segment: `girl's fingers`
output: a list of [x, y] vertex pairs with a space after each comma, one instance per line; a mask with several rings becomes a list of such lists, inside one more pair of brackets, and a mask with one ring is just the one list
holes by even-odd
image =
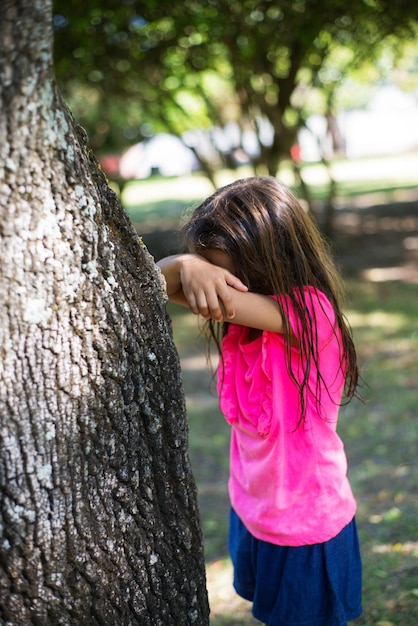
[[218, 296], [218, 306], [220, 313], [221, 318], [224, 319], [224, 318], [231, 319], [235, 316], [235, 306], [232, 299], [230, 291], [227, 285], [225, 283], [219, 291]]
[[226, 281], [228, 285], [240, 291], [244, 292], [248, 291], [248, 287], [237, 277], [234, 275], [228, 272], [225, 278]]
[[193, 292], [186, 292], [184, 289], [184, 295], [186, 299], [188, 305], [191, 311], [195, 314], [199, 314], [199, 310], [196, 299]]
[[199, 300], [198, 301], [198, 306], [199, 312], [203, 317], [208, 318], [210, 317], [218, 321], [222, 321], [223, 316], [218, 297], [216, 290], [212, 290], [208, 292], [202, 292]]

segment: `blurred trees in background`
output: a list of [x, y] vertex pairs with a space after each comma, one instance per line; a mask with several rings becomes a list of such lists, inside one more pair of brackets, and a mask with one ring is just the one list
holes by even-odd
[[[55, 51], [57, 75], [63, 91], [80, 122], [88, 129], [92, 146], [96, 151], [119, 150], [159, 132], [168, 132], [179, 136], [195, 153], [202, 169], [216, 185], [215, 174], [220, 167], [234, 167], [249, 161], [255, 172], [276, 174], [280, 161], [292, 155], [297, 166], [297, 151], [292, 150], [299, 130], [313, 110], [327, 116], [331, 133], [336, 109], [341, 103], [352, 104], [359, 95], [358, 80], [369, 82], [381, 79], [394, 65], [395, 55], [402, 56], [404, 42], [413, 41], [418, 15], [417, 0], [353, 0], [349, 4], [343, 0], [282, 0], [276, 3], [269, 0], [185, 0], [179, 4], [163, 0], [122, 0], [117, 5], [109, 0], [93, 0], [87, 4], [55, 0]], [[404, 70], [417, 71], [418, 55], [415, 47], [412, 66]], [[349, 71], [351, 75], [349, 90], [341, 88]]]

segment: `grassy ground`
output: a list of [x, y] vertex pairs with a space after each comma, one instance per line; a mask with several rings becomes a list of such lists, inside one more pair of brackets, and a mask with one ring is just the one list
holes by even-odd
[[[349, 461], [351, 482], [358, 501], [358, 524], [362, 548], [364, 572], [364, 616], [357, 622], [363, 626], [417, 626], [418, 620], [418, 366], [418, 195], [412, 203], [373, 205], [373, 196], [363, 196], [341, 205], [337, 226], [336, 251], [346, 277], [348, 293], [347, 314], [353, 329], [366, 385], [363, 389], [364, 403], [355, 401], [342, 410], [339, 431], [345, 443]], [[236, 596], [231, 585], [231, 568], [226, 549], [227, 521], [229, 507], [227, 491], [229, 429], [219, 411], [212, 378], [206, 363], [204, 343], [200, 337], [196, 318], [175, 306], [170, 306], [176, 342], [181, 359], [190, 426], [190, 454], [198, 487], [207, 564], [208, 587], [211, 605], [211, 625], [216, 626], [232, 626], [258, 624], [251, 616], [249, 604]], [[157, 240], [162, 238], [168, 224], [178, 223], [180, 213], [195, 200], [208, 192], [191, 179], [180, 202], [175, 182], [165, 196], [149, 183], [148, 193], [153, 187], [147, 219], [140, 219], [139, 232], [152, 233], [166, 220]], [[132, 213], [134, 221], [138, 221], [139, 201], [134, 201]], [[390, 200], [399, 199], [396, 185], [392, 184]], [[362, 192], [369, 191], [363, 178], [359, 184]], [[379, 188], [376, 179], [371, 185], [374, 191]], [[350, 184], [354, 194], [354, 178]]]
[[418, 301], [416, 284], [411, 285], [399, 282], [374, 283], [352, 279], [349, 283], [351, 295], [351, 303], [348, 315], [353, 327], [367, 387], [363, 389], [365, 404], [354, 402], [341, 413], [340, 432], [345, 442], [350, 465], [350, 478], [359, 503], [358, 518], [364, 565], [364, 624], [411, 626], [417, 624], [418, 608], [418, 467], [416, 462], [418, 449], [417, 406], [418, 372]]

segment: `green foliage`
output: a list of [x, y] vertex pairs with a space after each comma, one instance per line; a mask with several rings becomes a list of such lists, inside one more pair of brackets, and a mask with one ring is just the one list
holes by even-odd
[[[312, 90], [319, 92], [313, 105], [325, 111], [335, 100], [335, 92], [349, 68], [359, 68], [366, 59], [370, 73], [383, 41], [390, 37], [411, 37], [418, 10], [415, 0], [354, 0], [349, 3], [342, 0], [282, 0], [278, 3], [267, 0], [210, 0], [206, 2], [187, 0], [183, 2], [124, 0], [116, 4], [108, 0], [88, 2], [55, 0], [55, 52], [57, 76], [77, 116], [88, 125], [93, 147], [118, 147], [124, 141], [137, 141], [159, 131], [167, 131], [178, 135], [195, 128], [224, 127], [231, 120], [238, 125], [241, 134], [222, 148], [212, 137], [212, 149], [218, 153], [214, 163], [234, 164], [237, 151], [244, 152], [244, 131], [254, 130], [258, 141], [258, 156], [252, 153], [253, 166], [275, 174], [280, 160], [288, 154], [305, 115], [313, 103]], [[204, 166], [214, 157], [197, 151]]]

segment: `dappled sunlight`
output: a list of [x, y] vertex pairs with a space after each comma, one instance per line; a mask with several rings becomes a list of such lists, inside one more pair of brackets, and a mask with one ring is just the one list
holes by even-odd
[[177, 199], [188, 201], [201, 197], [202, 199], [207, 195], [213, 192], [213, 188], [208, 178], [202, 175], [193, 175], [171, 178], [162, 178], [157, 181], [151, 178], [143, 181], [133, 181], [127, 184], [122, 194], [122, 203], [129, 209], [130, 206], [135, 206], [139, 202], [145, 205], [148, 203], [163, 200], [171, 201]]
[[386, 333], [389, 330], [398, 330], [405, 326], [406, 320], [405, 316], [401, 313], [391, 313], [380, 310], [373, 311], [368, 313], [364, 313], [360, 311], [354, 311], [350, 310], [348, 314], [350, 324], [353, 328], [360, 327], [366, 327], [375, 328], [378, 326], [385, 329]]
[[[350, 201], [351, 209], [347, 210], [343, 208], [337, 214], [338, 225], [344, 235], [351, 234], [363, 234], [376, 235], [380, 233], [395, 234], [393, 233], [407, 234], [405, 240], [409, 241], [404, 247], [412, 251], [417, 249], [415, 234], [418, 230], [418, 215], [416, 209], [411, 204], [418, 200], [418, 190], [408, 191], [408, 196], [398, 200], [388, 197], [388, 192], [382, 193], [381, 197], [377, 194], [359, 196]], [[391, 215], [385, 215], [387, 203], [391, 201], [394, 202], [405, 203], [402, 209], [391, 211]], [[407, 192], [399, 190], [398, 194], [402, 193], [405, 197]], [[390, 195], [397, 195], [394, 190]], [[414, 233], [410, 238], [409, 233]]]
[[372, 282], [384, 282], [397, 280], [414, 284], [418, 284], [418, 264], [414, 262], [414, 263], [405, 264], [401, 266], [372, 268], [361, 271], [361, 277]]
[[[403, 611], [410, 611], [417, 601], [418, 587], [418, 543], [416, 539], [417, 524], [416, 519], [417, 500], [415, 479], [416, 471], [413, 465], [408, 466], [401, 464], [396, 467], [385, 465], [382, 458], [380, 475], [364, 472], [362, 485], [354, 480], [354, 487], [358, 497], [358, 517], [364, 569], [364, 587], [366, 624], [385, 624], [414, 626], [414, 622], [402, 619]], [[385, 457], [387, 461], [391, 461], [391, 455], [389, 450]]]
[[403, 247], [407, 250], [418, 250], [418, 236], [414, 236], [412, 237], [405, 237], [403, 241]]
[[[418, 161], [418, 152], [414, 153], [397, 154], [390, 157], [370, 158], [371, 159], [336, 160], [331, 163], [330, 170], [334, 179], [339, 183], [344, 183], [364, 181], [368, 183], [373, 180], [392, 184], [398, 186], [411, 184], [415, 186], [417, 181]], [[329, 184], [329, 174], [327, 169], [320, 163], [311, 165], [305, 165], [303, 169], [303, 174], [304, 178], [309, 185]]]
[[232, 565], [229, 559], [225, 559], [213, 561], [207, 565], [206, 573], [210, 607], [211, 607], [211, 626], [218, 626], [260, 625], [260, 622], [254, 618], [251, 613], [251, 608], [252, 604], [237, 595], [232, 585], [233, 573]]
[[[378, 545], [373, 547], [372, 552], [379, 554], [388, 554], [393, 553], [413, 556], [418, 558], [418, 541], [407, 541], [405, 542], [400, 542], [393, 544], [384, 544]], [[418, 598], [418, 579], [417, 581], [417, 589], [415, 589]]]
[[[401, 510], [395, 506], [379, 514], [374, 514], [369, 516], [369, 522], [373, 524], [377, 524], [384, 521], [391, 522], [398, 520], [401, 515]], [[372, 550], [375, 551], [377, 550]]]

